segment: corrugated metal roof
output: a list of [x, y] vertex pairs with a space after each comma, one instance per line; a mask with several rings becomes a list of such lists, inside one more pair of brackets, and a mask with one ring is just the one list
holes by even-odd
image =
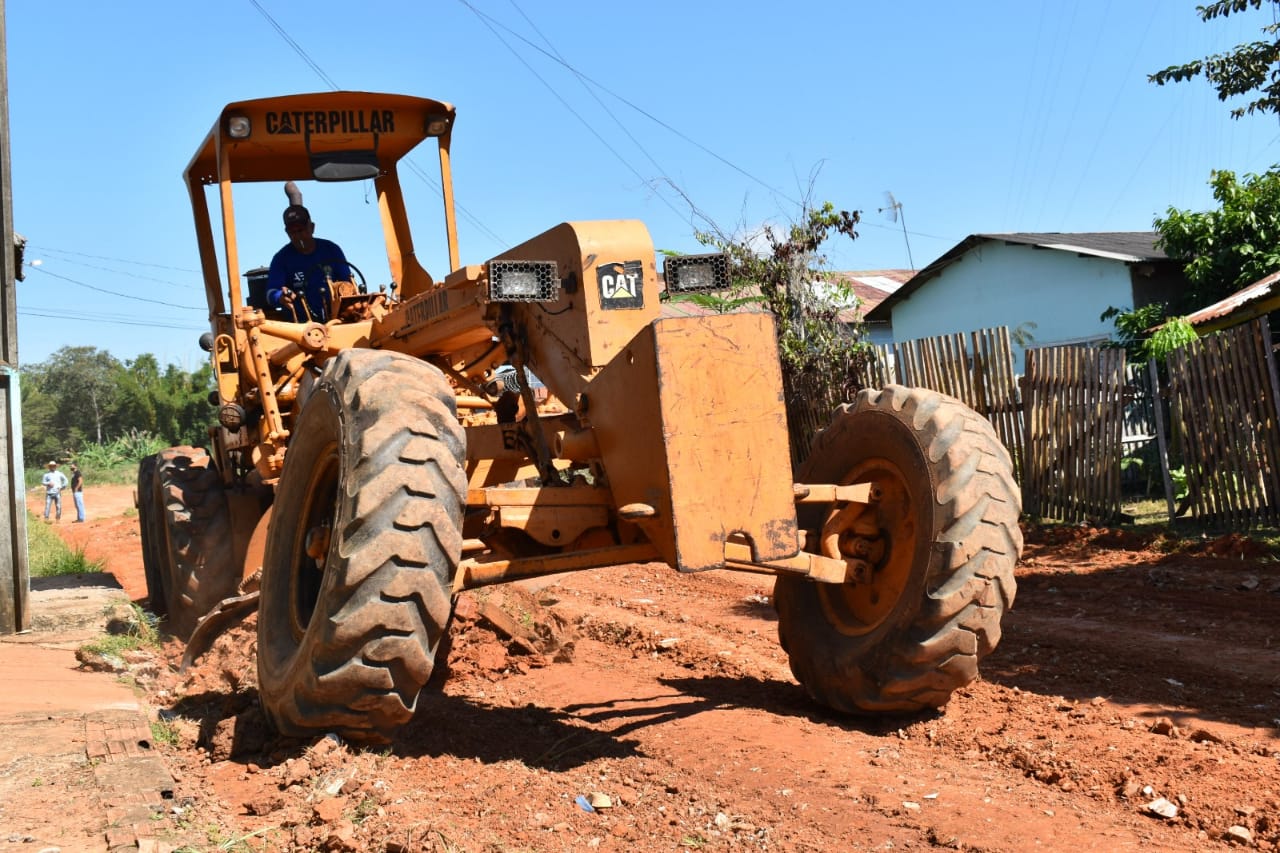
[[1187, 319], [1193, 326], [1206, 324], [1214, 320], [1223, 318], [1249, 305], [1262, 301], [1280, 289], [1274, 286], [1280, 281], [1280, 272], [1276, 272], [1246, 287], [1207, 307], [1188, 315]]
[[[913, 270], [887, 269], [863, 271], [834, 271], [825, 273], [824, 278], [845, 282], [859, 300], [859, 307], [842, 310], [838, 317], [842, 322], [849, 323], [865, 318], [865, 314], [889, 296], [915, 275]], [[691, 302], [680, 302], [666, 301], [662, 307], [662, 317], [700, 316], [717, 313], [711, 309], [703, 308]], [[746, 306], [742, 310], [764, 310], [758, 307]]]
[[867, 312], [867, 321], [885, 322], [890, 320], [893, 305], [909, 296], [978, 245], [991, 242], [1026, 245], [1049, 250], [1064, 251], [1129, 263], [1168, 261], [1168, 256], [1155, 245], [1160, 236], [1158, 232], [1025, 232], [974, 234], [966, 238], [915, 275], [908, 282]]
[[913, 270], [891, 269], [887, 270], [853, 271], [838, 271], [830, 273], [828, 277], [844, 282], [859, 300], [859, 306], [842, 310], [838, 316], [840, 322], [851, 323], [865, 320], [867, 314], [915, 275]]

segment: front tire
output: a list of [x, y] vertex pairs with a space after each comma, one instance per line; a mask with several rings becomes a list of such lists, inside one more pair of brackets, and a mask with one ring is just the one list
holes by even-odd
[[985, 419], [957, 400], [934, 391], [890, 385], [881, 391], [862, 391], [853, 405], [841, 406], [796, 477], [804, 483], [873, 483], [882, 496], [859, 515], [856, 506], [802, 506], [801, 522], [825, 556], [865, 561], [863, 578], [840, 585], [817, 583], [794, 577], [779, 577], [774, 588], [780, 639], [797, 679], [820, 704], [848, 713], [911, 712], [944, 706], [954, 691], [977, 679], [979, 661], [999, 643], [1001, 618], [1015, 597], [1014, 567], [1021, 553], [1020, 496], [1008, 454]]
[[347, 350], [329, 361], [298, 419], [273, 508], [264, 561], [258, 629], [259, 690], [266, 714], [282, 734], [304, 737], [334, 731], [359, 740], [381, 740], [413, 716], [419, 692], [428, 681], [452, 610], [452, 582], [462, 551], [461, 523], [465, 492], [465, 437], [457, 419], [454, 393], [441, 372], [422, 361], [394, 352]]

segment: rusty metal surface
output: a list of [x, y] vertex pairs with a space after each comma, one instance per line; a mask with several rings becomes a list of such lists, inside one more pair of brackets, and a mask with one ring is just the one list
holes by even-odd
[[201, 619], [188, 640], [179, 670], [184, 673], [196, 659], [210, 648], [217, 637], [255, 611], [258, 607], [259, 591], [255, 590], [246, 594], [223, 600]]
[[1202, 335], [1212, 331], [1238, 324], [1273, 311], [1280, 306], [1280, 288], [1276, 287], [1280, 279], [1280, 271], [1269, 275], [1211, 305], [1201, 309], [1187, 316], [1186, 320]]
[[618, 506], [641, 503], [653, 507], [653, 515], [636, 521], [668, 563], [686, 572], [724, 566], [726, 538], [737, 531], [746, 535], [756, 561], [780, 560], [797, 554], [798, 545], [785, 414], [781, 402], [781, 377], [771, 316], [745, 313], [701, 318], [660, 319], [644, 329], [587, 388], [588, 409]]

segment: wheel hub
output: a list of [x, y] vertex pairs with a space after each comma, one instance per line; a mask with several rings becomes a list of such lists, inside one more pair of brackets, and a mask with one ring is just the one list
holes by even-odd
[[887, 459], [866, 460], [853, 471], [846, 483], [874, 482], [872, 503], [836, 505], [828, 515], [821, 530], [821, 552], [824, 556], [844, 560], [848, 568], [848, 581], [842, 585], [820, 585], [820, 596], [826, 616], [841, 633], [852, 636], [869, 633], [883, 623], [896, 608], [910, 582], [914, 556], [915, 523], [912, 496], [901, 473]]
[[328, 549], [331, 535], [331, 529], [326, 523], [312, 528], [307, 533], [305, 539], [305, 553], [315, 561], [317, 568], [323, 569], [324, 564]]

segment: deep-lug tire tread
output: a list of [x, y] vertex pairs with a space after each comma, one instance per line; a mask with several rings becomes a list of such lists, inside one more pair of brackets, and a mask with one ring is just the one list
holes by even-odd
[[159, 454], [146, 457], [139, 462], [136, 496], [139, 516], [139, 525], [149, 610], [158, 617], [167, 616], [168, 608], [164, 581], [167, 557], [162, 556], [161, 549], [166, 540], [158, 495], [158, 476]]
[[818, 702], [849, 713], [911, 712], [944, 706], [952, 693], [977, 678], [979, 660], [994, 649], [1000, 638], [1000, 620], [1015, 598], [1014, 569], [1023, 544], [1019, 526], [1020, 492], [1013, 478], [1010, 458], [987, 421], [958, 400], [933, 391], [891, 385], [880, 391], [863, 390], [852, 405], [840, 406], [830, 426], [816, 438], [812, 454], [798, 478], [810, 482], [826, 457], [859, 440], [865, 417], [891, 414], [912, 430], [929, 468], [936, 498], [935, 536], [928, 562], [925, 592], [904, 621], [882, 636], [874, 648], [857, 645], [826, 625], [815, 625], [815, 589], [802, 580], [780, 579], [776, 589], [780, 639], [790, 655], [792, 672]]
[[[330, 361], [308, 405], [334, 406], [344, 430], [335, 537], [315, 614], [299, 645], [272, 662], [264, 653], [273, 632], [289, 630], [263, 621], [272, 615], [266, 584], [259, 622], [259, 673], [264, 706], [276, 727], [286, 734], [305, 736], [321, 731], [337, 731], [360, 739], [382, 739], [413, 716], [419, 693], [433, 671], [435, 656], [452, 609], [451, 583], [462, 553], [461, 520], [466, 487], [464, 468], [465, 438], [457, 419], [450, 387], [439, 371], [419, 360], [387, 351], [351, 350]], [[282, 494], [291, 474], [292, 454], [286, 458]], [[269, 540], [267, 552], [272, 560], [278, 551]], [[298, 429], [306, 428], [308, 412], [304, 411]], [[281, 495], [277, 500], [275, 518], [280, 518]], [[299, 469], [295, 475], [305, 480], [309, 472]]]
[[204, 448], [180, 446], [168, 448], [157, 455], [154, 474], [158, 498], [157, 512], [163, 535], [155, 550], [165, 599], [166, 629], [176, 636], [187, 637], [200, 619], [224, 598], [235, 595], [239, 579], [238, 567], [233, 564], [230, 515], [220, 476]]

